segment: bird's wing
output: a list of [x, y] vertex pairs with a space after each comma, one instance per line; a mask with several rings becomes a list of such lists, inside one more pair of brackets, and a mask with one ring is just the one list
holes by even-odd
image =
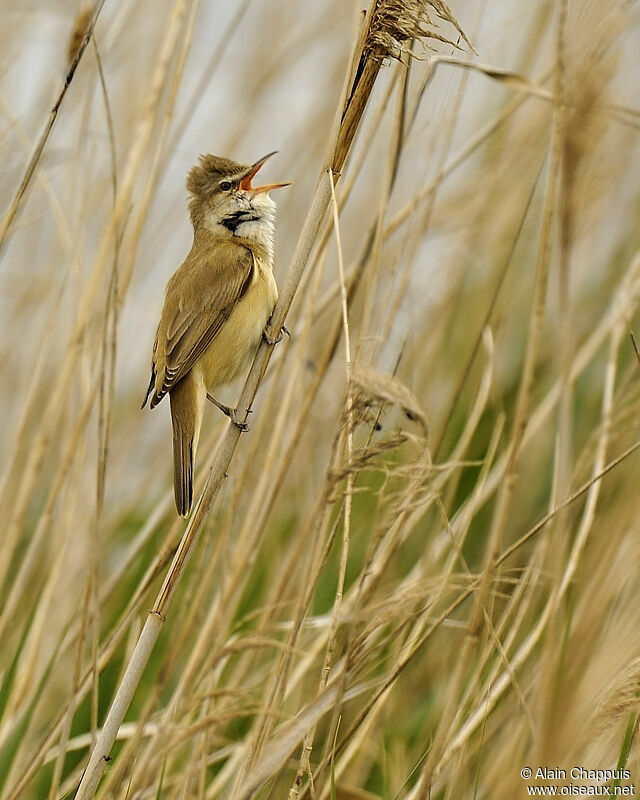
[[168, 282], [163, 309], [154, 344], [151, 380], [145, 401], [151, 394], [151, 407], [155, 406], [162, 398], [189, 371], [210, 345], [223, 324], [246, 291], [252, 280], [254, 268], [253, 254], [247, 247], [231, 242], [222, 242], [205, 252], [194, 246], [186, 260]]

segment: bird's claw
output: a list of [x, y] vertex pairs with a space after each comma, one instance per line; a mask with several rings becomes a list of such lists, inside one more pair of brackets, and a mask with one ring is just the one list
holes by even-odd
[[283, 336], [282, 330], [275, 339], [268, 334], [265, 327], [263, 331], [263, 338], [269, 346], [274, 346], [282, 340]]
[[[239, 421], [237, 418], [237, 410], [218, 402], [210, 393], [207, 393], [207, 399], [216, 405], [230, 420], [241, 431], [246, 433], [249, 429], [248, 423]], [[250, 409], [247, 413], [251, 413]]]
[[249, 426], [247, 422], [242, 422], [237, 419], [236, 412], [234, 409], [230, 409], [231, 413], [229, 415], [230, 421], [242, 432], [246, 432], [249, 430]]
[[291, 339], [291, 334], [285, 325], [282, 325], [279, 333], [276, 338], [271, 337], [267, 331], [266, 326], [263, 332], [263, 337], [266, 343], [270, 346], [274, 346], [282, 341], [284, 332]]

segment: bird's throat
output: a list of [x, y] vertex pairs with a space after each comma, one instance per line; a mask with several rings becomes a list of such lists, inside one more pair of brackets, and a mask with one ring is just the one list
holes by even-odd
[[256, 252], [269, 263], [273, 262], [274, 248], [275, 220], [272, 215], [260, 215], [256, 212], [246, 210], [241, 212], [235, 212], [222, 218], [214, 219], [205, 217], [204, 224], [205, 229], [217, 236], [232, 237], [244, 245], [249, 247]]
[[236, 234], [238, 227], [244, 223], [251, 222], [260, 222], [260, 216], [250, 211], [237, 211], [232, 214], [223, 218], [221, 224], [234, 235]]

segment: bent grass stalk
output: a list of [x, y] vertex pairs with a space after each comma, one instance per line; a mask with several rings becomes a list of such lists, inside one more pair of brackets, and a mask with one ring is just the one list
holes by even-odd
[[59, 111], [65, 96], [87, 47], [92, 37], [94, 28], [104, 5], [105, 0], [97, 0], [92, 14], [83, 36], [76, 49], [64, 79], [62, 87], [43, 127], [42, 131], [27, 165], [20, 184], [0, 225], [0, 257], [2, 256], [10, 232], [15, 219], [22, 207], [37, 166], [58, 116]]

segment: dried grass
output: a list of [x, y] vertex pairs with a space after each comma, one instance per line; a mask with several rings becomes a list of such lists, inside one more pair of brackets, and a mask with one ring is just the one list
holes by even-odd
[[[520, 797], [522, 766], [629, 768], [636, 780], [640, 586], [637, 554], [638, 364], [627, 331], [638, 329], [640, 285], [637, 224], [637, 112], [633, 107], [635, 10], [628, 4], [582, 0], [510, 10], [407, 0], [377, 0], [367, 8], [334, 0], [293, 9], [290, 3], [201, 4], [195, 0], [137, 4], [31, 12], [16, 2], [2, 10], [0, 80], [3, 222], [0, 232], [0, 305], [4, 319], [0, 491], [0, 800], [61, 799], [76, 793], [92, 751], [100, 766], [77, 796], [102, 798], [327, 798]], [[277, 280], [282, 292], [272, 332], [286, 320], [293, 336], [274, 351], [262, 346], [239, 400], [252, 428], [244, 438], [213, 413], [205, 420], [196, 490], [200, 501], [185, 530], [173, 511], [167, 418], [137, 410], [163, 286], [189, 245], [183, 179], [200, 151], [247, 161], [277, 147], [283, 176], [296, 182], [279, 211]], [[32, 41], [55, 43], [55, 57], [45, 65], [26, 46]], [[13, 87], [33, 80], [28, 107]]]

